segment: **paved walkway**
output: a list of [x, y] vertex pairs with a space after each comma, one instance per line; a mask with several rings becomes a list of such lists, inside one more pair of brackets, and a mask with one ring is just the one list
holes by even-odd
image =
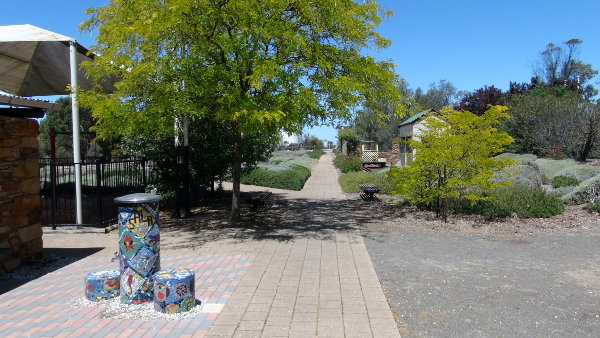
[[[188, 249], [185, 253], [168, 249], [174, 246], [169, 238], [164, 238], [161, 253], [164, 268], [172, 264], [194, 268], [197, 272], [196, 295], [204, 304], [192, 318], [176, 320], [120, 319], [101, 305], [96, 305], [84, 311], [76, 307], [83, 291], [83, 277], [87, 272], [98, 270], [102, 264], [109, 264], [108, 255], [117, 245], [107, 244], [108, 248], [0, 296], [0, 336], [117, 336], [121, 335], [138, 336], [277, 337], [399, 337], [398, 330], [361, 236], [351, 215], [347, 201], [337, 182], [337, 173], [332, 164], [332, 154], [325, 154], [315, 167], [303, 190], [299, 192], [275, 190], [280, 198], [286, 198], [289, 204], [281, 225], [262, 234], [250, 229], [242, 229], [222, 238]], [[56, 234], [43, 237], [46, 245], [64, 245], [64, 235]], [[105, 234], [85, 234], [95, 238], [90, 240], [107, 242]], [[242, 191], [266, 189], [243, 185]], [[65, 311], [54, 311], [58, 307]]]

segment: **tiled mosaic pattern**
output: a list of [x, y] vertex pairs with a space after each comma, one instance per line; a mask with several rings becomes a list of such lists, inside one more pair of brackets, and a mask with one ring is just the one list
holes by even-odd
[[37, 337], [46, 336], [96, 336], [115, 335], [131, 337], [152, 336], [165, 336], [173, 337], [191, 335], [197, 336], [207, 332], [219, 314], [223, 304], [227, 302], [253, 261], [254, 257], [242, 255], [183, 256], [175, 257], [164, 254], [161, 265], [165, 268], [186, 267], [196, 271], [195, 298], [205, 300], [202, 310], [193, 319], [169, 320], [161, 319], [141, 320], [102, 318], [104, 307], [100, 305], [83, 308], [76, 308], [70, 304], [84, 297], [84, 278], [89, 272], [114, 268], [117, 263], [105, 257], [88, 257], [26, 284], [1, 296], [0, 301], [0, 337], [18, 337], [25, 336]]
[[119, 228], [119, 251], [121, 278], [120, 294], [122, 303], [133, 304], [147, 302], [151, 302], [153, 298], [153, 290], [152, 275], [160, 269], [160, 240], [158, 224], [158, 218], [159, 212], [158, 203], [149, 203], [136, 206], [119, 207], [118, 220]]

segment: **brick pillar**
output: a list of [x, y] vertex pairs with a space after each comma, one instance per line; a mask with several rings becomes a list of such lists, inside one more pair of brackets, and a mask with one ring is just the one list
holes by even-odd
[[22, 262], [42, 255], [42, 230], [40, 222], [41, 209], [39, 167], [38, 124], [35, 120], [19, 118], [0, 116], [0, 274], [11, 271], [20, 266]]
[[400, 145], [397, 140], [393, 139], [392, 140], [392, 148], [387, 159], [387, 161], [386, 165], [391, 166], [389, 167], [396, 165], [396, 164], [400, 158]]

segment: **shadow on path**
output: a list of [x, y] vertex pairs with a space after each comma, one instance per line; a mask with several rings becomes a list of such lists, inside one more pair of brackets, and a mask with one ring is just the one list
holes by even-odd
[[212, 205], [208, 205], [195, 211], [195, 216], [189, 219], [161, 219], [161, 237], [180, 238], [173, 243], [165, 243], [163, 247], [170, 249], [189, 249], [198, 248], [209, 242], [227, 239], [230, 243], [267, 240], [286, 241], [302, 238], [330, 240], [335, 240], [335, 231], [343, 230], [356, 226], [350, 209], [350, 201], [342, 200], [315, 200], [303, 198], [292, 199], [278, 194], [273, 194], [273, 203], [270, 209], [265, 212], [251, 212], [251, 206], [243, 205], [241, 221], [233, 223], [230, 219], [230, 201], [226, 197], [219, 201], [214, 201]]
[[89, 248], [43, 248], [43, 258], [25, 264], [14, 271], [0, 276], [0, 295], [1, 295], [29, 282], [55, 271], [104, 249], [101, 247], [93, 247]]

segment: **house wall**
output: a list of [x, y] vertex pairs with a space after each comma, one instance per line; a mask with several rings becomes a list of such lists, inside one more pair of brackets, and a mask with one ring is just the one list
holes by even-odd
[[399, 137], [408, 137], [412, 135], [413, 131], [413, 124], [407, 124], [409, 125], [404, 125], [399, 127]]
[[[399, 137], [403, 139], [415, 137], [415, 127], [421, 121], [413, 123], [399, 127]], [[414, 149], [413, 153], [409, 153], [403, 152], [398, 151], [399, 155], [398, 156], [399, 160], [397, 162], [397, 166], [404, 166], [412, 161], [414, 156]], [[420, 130], [416, 132], [420, 135]]]
[[413, 125], [413, 129], [412, 138], [416, 140], [420, 140], [420, 136], [426, 128], [425, 121], [426, 120], [419, 120]]
[[0, 274], [14, 270], [24, 262], [32, 258], [41, 256], [42, 248], [42, 230], [40, 222], [40, 189], [39, 166], [38, 123], [34, 120], [12, 117], [0, 116]]
[[[420, 136], [426, 129], [425, 119], [420, 119], [415, 122], [411, 124], [402, 126], [399, 129], [399, 135], [401, 138], [405, 137], [409, 137], [415, 140], [420, 140]], [[403, 166], [413, 161], [416, 155], [416, 150], [414, 149], [409, 153], [401, 153], [400, 156], [399, 166]], [[437, 119], [436, 115], [432, 117]]]

